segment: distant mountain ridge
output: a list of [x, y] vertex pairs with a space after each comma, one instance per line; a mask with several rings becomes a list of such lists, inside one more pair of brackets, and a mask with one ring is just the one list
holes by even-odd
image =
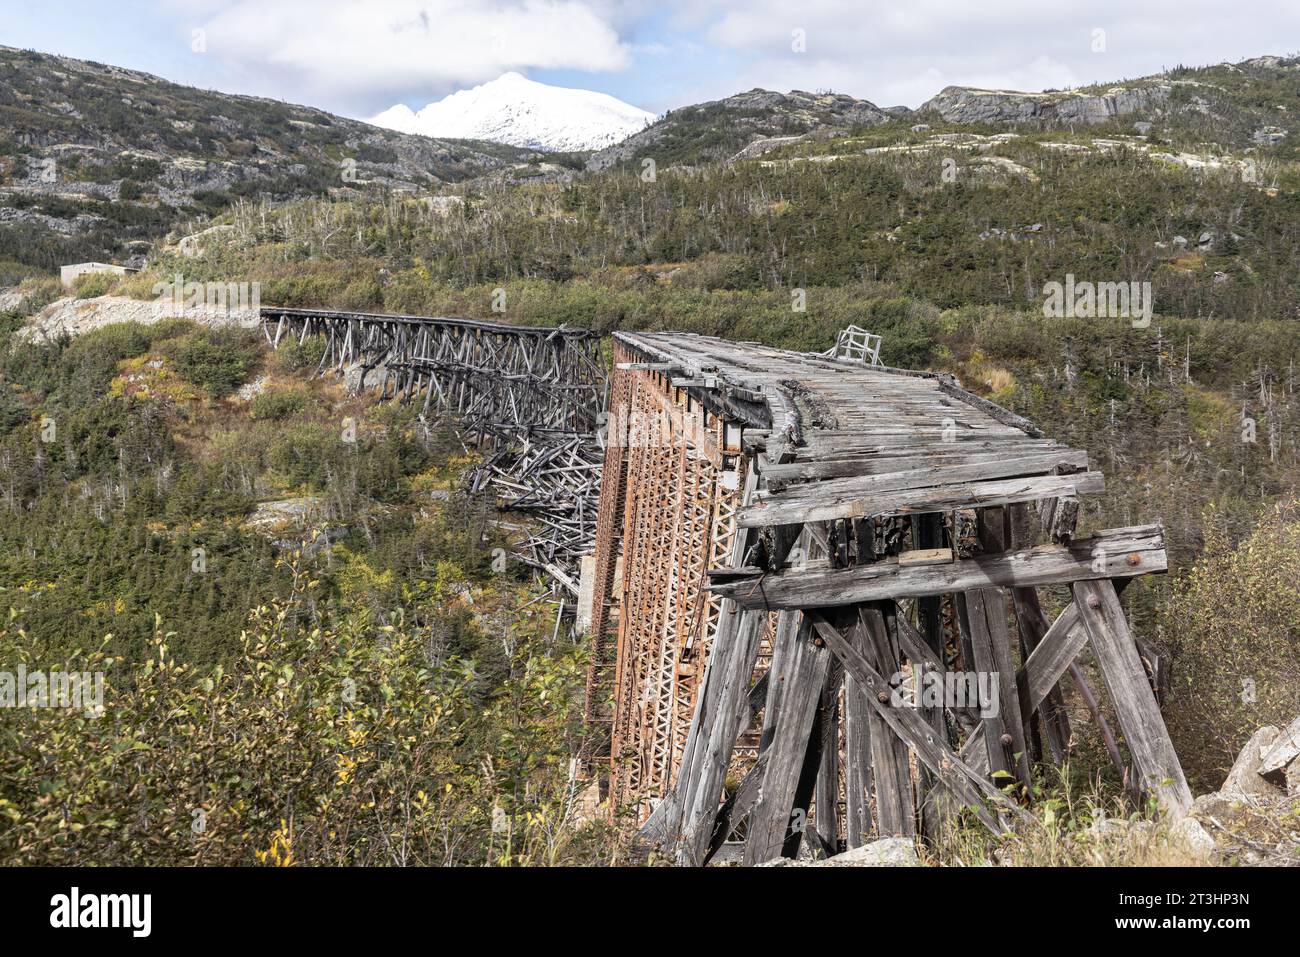
[[755, 88], [726, 98], [673, 110], [647, 128], [610, 147], [594, 154], [587, 162], [588, 170], [599, 170], [640, 158], [653, 158], [658, 165], [729, 158], [757, 140], [774, 137], [804, 135], [815, 131], [858, 126], [872, 126], [889, 121], [892, 114], [867, 101], [841, 94], [794, 91], [784, 94]]
[[386, 130], [320, 110], [259, 97], [233, 95], [183, 86], [143, 72], [66, 57], [0, 46], [0, 259], [13, 258], [47, 267], [83, 259], [125, 258], [162, 233], [180, 216], [212, 215], [241, 197], [265, 197], [279, 201], [372, 185], [413, 192], [522, 167], [538, 170], [542, 157], [535, 152], [497, 143], [436, 139]]
[[957, 124], [1098, 124], [1130, 116], [1134, 121], [1197, 127], [1207, 136], [1241, 145], [1278, 143], [1286, 134], [1281, 128], [1295, 123], [1297, 80], [1300, 76], [1300, 57], [1267, 56], [1197, 68], [1179, 67], [1157, 74], [1115, 84], [1099, 84], [1078, 89], [1028, 92], [949, 85], [917, 109], [920, 115], [937, 115], [945, 122]]
[[415, 112], [401, 103], [370, 119], [374, 125], [413, 134], [483, 140], [551, 152], [575, 152], [601, 149], [617, 143], [655, 120], [655, 115], [603, 93], [553, 86], [537, 82], [509, 71], [491, 82], [456, 92]]

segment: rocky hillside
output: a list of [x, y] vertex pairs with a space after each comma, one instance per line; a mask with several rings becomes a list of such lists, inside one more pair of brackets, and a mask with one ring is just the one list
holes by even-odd
[[1035, 93], [950, 86], [921, 106], [919, 113], [953, 124], [1035, 124], [1046, 127], [1079, 124], [1100, 124], [1115, 120], [1140, 124], [1143, 133], [1153, 127], [1173, 139], [1211, 140], [1226, 146], [1277, 146], [1295, 139], [1300, 127], [1300, 57], [1261, 56], [1235, 64], [1222, 64], [1196, 69], [1179, 67], [1164, 73], [1116, 85], [1090, 87], [1077, 90]]
[[229, 95], [177, 85], [148, 74], [71, 58], [0, 47], [0, 257], [46, 267], [80, 259], [127, 259], [181, 217], [215, 213], [241, 197], [264, 196], [280, 200], [376, 185], [402, 190], [425, 189], [540, 161], [533, 152], [487, 142], [435, 139], [385, 130], [318, 110], [261, 98]]
[[757, 141], [858, 127], [871, 127], [888, 121], [892, 114], [867, 101], [839, 94], [792, 91], [785, 94], [756, 89], [729, 97], [668, 112], [662, 119], [614, 146], [598, 152], [588, 160], [587, 169], [596, 171], [632, 161], [638, 165], [643, 158], [652, 158], [658, 167], [727, 159]]

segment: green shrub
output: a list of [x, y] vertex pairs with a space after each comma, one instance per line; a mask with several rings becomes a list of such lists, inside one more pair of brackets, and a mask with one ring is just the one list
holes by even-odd
[[325, 352], [327, 341], [324, 336], [311, 336], [300, 342], [290, 337], [279, 346], [275, 353], [275, 365], [285, 372], [297, 372], [313, 370], [318, 366]]
[[173, 359], [180, 375], [188, 381], [203, 388], [216, 398], [228, 395], [246, 381], [256, 356], [255, 347], [247, 336], [233, 334], [225, 330], [203, 332], [180, 341], [173, 348]]
[[249, 407], [249, 417], [255, 421], [278, 421], [302, 411], [307, 405], [307, 394], [303, 390], [296, 389], [263, 393], [253, 398]]
[[[1284, 726], [1300, 714], [1300, 503], [1266, 512], [1255, 532], [1235, 549], [1212, 539], [1190, 575], [1179, 584], [1162, 615], [1172, 657], [1172, 690], [1166, 718], [1189, 779], [1204, 789], [1218, 788], [1244, 742], [1262, 725]], [[1217, 526], [1212, 516], [1205, 524], [1210, 528]]]
[[[178, 660], [174, 650], [183, 637], [158, 630], [147, 654], [135, 661], [110, 658], [101, 650], [77, 656], [65, 668], [104, 675], [98, 717], [67, 708], [14, 708], [0, 728], [0, 865], [376, 865], [553, 864], [573, 860], [583, 849], [567, 820], [572, 718], [585, 674], [581, 654], [574, 648], [547, 648], [546, 622], [538, 616], [511, 640], [512, 653], [499, 678], [455, 657], [429, 665], [427, 628], [380, 626], [363, 610], [317, 616], [312, 610], [326, 605], [308, 574], [295, 570], [292, 596], [252, 614], [237, 655], [226, 664], [200, 668]], [[35, 670], [49, 659], [49, 650], [12, 618], [0, 625], [0, 658]], [[503, 813], [510, 823], [509, 839], [492, 825]]]
[[72, 286], [73, 291], [77, 298], [93, 298], [106, 295], [115, 287], [121, 278], [116, 273], [103, 271], [82, 274], [74, 279]]

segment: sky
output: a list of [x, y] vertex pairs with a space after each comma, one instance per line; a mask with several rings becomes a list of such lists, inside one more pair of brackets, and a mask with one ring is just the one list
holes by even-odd
[[138, 69], [201, 88], [267, 96], [363, 119], [399, 102], [415, 108], [513, 69], [543, 83], [603, 91], [655, 113], [757, 87], [842, 92], [885, 106], [916, 106], [949, 84], [1040, 91], [1148, 75], [1178, 64], [1197, 65], [1300, 52], [1300, 0], [869, 0], [852, 4], [841, 0], [111, 0], [0, 0], [0, 43]]

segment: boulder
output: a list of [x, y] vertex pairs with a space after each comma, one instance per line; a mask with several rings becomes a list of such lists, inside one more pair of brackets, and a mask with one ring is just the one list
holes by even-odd
[[[1297, 717], [1276, 739], [1262, 758], [1258, 773], [1267, 781], [1279, 787], [1291, 784], [1292, 779], [1300, 779], [1300, 730], [1300, 717]], [[1292, 773], [1291, 768], [1297, 769]]]
[[1198, 859], [1210, 859], [1217, 850], [1216, 842], [1197, 819], [1191, 816], [1186, 816], [1174, 823], [1170, 830], [1170, 843], [1183, 849]]
[[1189, 814], [1199, 821], [1220, 825], [1224, 825], [1234, 820], [1240, 816], [1245, 806], [1241, 799], [1235, 799], [1216, 792], [1196, 797]]
[[1229, 798], [1276, 798], [1279, 794], [1279, 788], [1262, 778], [1259, 773], [1266, 753], [1274, 744], [1280, 733], [1278, 727], [1266, 726], [1257, 730], [1241, 751], [1220, 789], [1220, 794]]
[[838, 866], [869, 867], [873, 866], [916, 867], [920, 865], [913, 841], [902, 837], [889, 837], [880, 839], [832, 857], [823, 862], [823, 866]]
[[765, 867], [921, 867], [912, 839], [899, 837], [889, 837], [874, 841], [862, 846], [828, 858], [819, 860], [778, 858], [759, 865]]

